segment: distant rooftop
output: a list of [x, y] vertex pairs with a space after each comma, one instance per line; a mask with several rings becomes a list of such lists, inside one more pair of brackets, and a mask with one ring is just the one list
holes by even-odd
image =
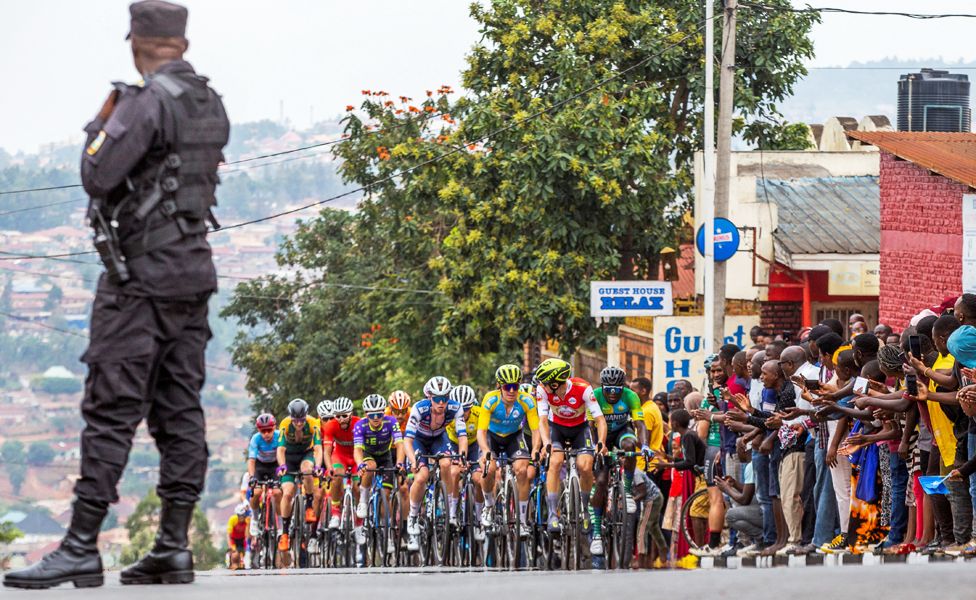
[[848, 137], [873, 145], [900, 158], [904, 159], [963, 184], [976, 188], [976, 133], [967, 133], [886, 131], [848, 131]]

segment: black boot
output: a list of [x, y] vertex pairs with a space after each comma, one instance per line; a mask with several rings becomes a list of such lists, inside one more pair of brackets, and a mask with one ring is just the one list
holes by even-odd
[[162, 499], [159, 529], [152, 550], [135, 564], [123, 570], [120, 575], [121, 584], [191, 583], [194, 579], [192, 554], [188, 547], [188, 530], [192, 519], [194, 503], [180, 503]]
[[77, 587], [97, 587], [103, 585], [103, 568], [97, 545], [97, 537], [108, 510], [108, 503], [95, 503], [78, 498], [74, 502], [70, 527], [58, 549], [45, 556], [37, 563], [24, 569], [7, 573], [4, 577], [3, 586], [33, 589], [43, 589], [53, 587], [62, 583], [71, 582]]

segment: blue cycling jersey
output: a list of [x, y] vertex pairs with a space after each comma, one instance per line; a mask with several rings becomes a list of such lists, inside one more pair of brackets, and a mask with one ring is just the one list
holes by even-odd
[[432, 412], [432, 402], [428, 399], [424, 399], [413, 405], [404, 434], [406, 438], [424, 437], [431, 438], [439, 436], [445, 433], [447, 427], [453, 423], [456, 432], [459, 437], [466, 437], [467, 433], [462, 408], [459, 402], [452, 400], [448, 400], [443, 420], [438, 427], [432, 427], [432, 420], [434, 416]]
[[507, 410], [500, 391], [496, 390], [486, 394], [481, 406], [482, 410], [479, 420], [478, 428], [486, 430], [492, 433], [503, 437], [519, 432], [523, 427], [523, 421], [527, 421], [531, 430], [537, 427], [536, 410], [536, 405], [531, 395], [520, 391], [510, 412]]
[[251, 438], [248, 449], [248, 459], [253, 459], [263, 463], [274, 463], [277, 461], [276, 454], [276, 450], [280, 440], [280, 431], [276, 429], [270, 442], [266, 442], [260, 433], [255, 433]]

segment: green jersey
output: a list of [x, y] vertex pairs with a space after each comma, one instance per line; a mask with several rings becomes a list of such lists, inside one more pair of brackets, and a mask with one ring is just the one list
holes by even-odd
[[[714, 421], [710, 421], [706, 442], [706, 445], [710, 447], [721, 447], [722, 443], [721, 438], [721, 434], [720, 423]], [[710, 402], [706, 396], [701, 403], [700, 408], [711, 413], [715, 413], [720, 412], [718, 408]]]
[[605, 395], [602, 387], [594, 390], [594, 395], [601, 409], [603, 415], [607, 423], [608, 431], [614, 432], [626, 426], [633, 420], [643, 421], [643, 413], [639, 396], [632, 390], [625, 387], [616, 402], [612, 403]]

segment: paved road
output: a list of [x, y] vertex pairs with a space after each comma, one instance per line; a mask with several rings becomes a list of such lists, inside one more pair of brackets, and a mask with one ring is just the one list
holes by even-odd
[[467, 600], [525, 600], [531, 598], [548, 598], [600, 600], [607, 598], [661, 598], [717, 600], [731, 598], [794, 600], [809, 598], [819, 600], [827, 597], [896, 600], [917, 600], [929, 598], [971, 600], [976, 597], [976, 564], [955, 564], [865, 566], [677, 571], [549, 573], [539, 572], [457, 572], [426, 570], [387, 572], [375, 571], [311, 570], [276, 573], [248, 572], [239, 574], [222, 571], [199, 574], [196, 584], [188, 586], [123, 587], [118, 582], [117, 574], [110, 574], [105, 587], [91, 590], [78, 590], [63, 586], [47, 592], [18, 591], [3, 587], [3, 598], [12, 598], [32, 593], [31, 598], [83, 600], [90, 598], [169, 598], [183, 600], [235, 600], [276, 597], [297, 592], [317, 596], [353, 600], [366, 597], [402, 600], [430, 600], [433, 594], [445, 600], [456, 598]]

